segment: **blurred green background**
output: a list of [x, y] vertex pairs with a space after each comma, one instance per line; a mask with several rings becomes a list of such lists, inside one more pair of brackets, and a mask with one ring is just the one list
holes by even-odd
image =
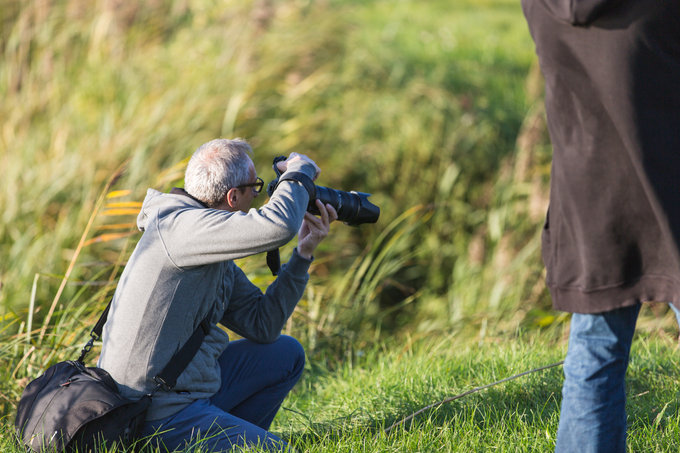
[[[162, 190], [181, 184], [183, 164], [197, 146], [215, 137], [244, 137], [254, 145], [259, 174], [266, 180], [272, 177], [271, 158], [294, 151], [311, 155], [323, 168], [319, 185], [370, 192], [383, 211], [379, 223], [355, 229], [338, 225], [320, 253], [313, 282], [321, 309], [344, 303], [387, 329], [447, 329], [460, 327], [472, 318], [518, 325], [532, 309], [549, 307], [542, 280], [537, 238], [546, 203], [550, 155], [542, 122], [540, 78], [534, 66], [533, 47], [516, 1], [240, 1], [152, 1], [142, 2], [61, 0], [2, 1], [0, 7], [2, 58], [0, 81], [2, 130], [0, 135], [2, 228], [0, 232], [2, 317], [7, 321], [25, 319], [35, 281], [36, 320], [46, 313], [71, 263], [73, 268], [55, 309], [76, 297], [84, 304], [93, 293], [112, 290], [110, 274], [130, 250], [137, 235], [111, 239], [129, 233], [135, 207], [149, 186]], [[114, 190], [125, 190], [126, 195], [106, 199], [87, 229], [99, 196]], [[257, 274], [262, 257], [247, 268]]]
[[[527, 28], [517, 0], [397, 1], [320, 0], [316, 1], [98, 0], [0, 0], [0, 214], [0, 327], [3, 358], [21, 375], [17, 362], [49, 363], [61, 347], [76, 347], [116, 287], [115, 282], [139, 235], [133, 223], [147, 187], [165, 190], [180, 185], [187, 158], [200, 144], [217, 137], [243, 137], [254, 146], [257, 172], [266, 181], [274, 177], [271, 159], [294, 151], [311, 155], [323, 169], [318, 185], [368, 192], [383, 211], [378, 224], [353, 228], [338, 224], [317, 254], [310, 285], [286, 331], [299, 337], [311, 355], [339, 358], [362, 344], [395, 338], [453, 334], [468, 338], [506, 335], [529, 329], [560, 335], [566, 315], [551, 311], [540, 255], [540, 231], [547, 206], [550, 152], [542, 104], [542, 83]], [[260, 255], [239, 262], [254, 281], [264, 287], [271, 281]], [[653, 317], [663, 316], [665, 307], [652, 309]]]

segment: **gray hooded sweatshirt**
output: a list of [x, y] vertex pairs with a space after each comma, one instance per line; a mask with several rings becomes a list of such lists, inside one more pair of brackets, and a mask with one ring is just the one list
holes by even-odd
[[[231, 260], [277, 248], [290, 241], [296, 234], [301, 224], [309, 197], [303, 186], [295, 181], [283, 181], [262, 209], [252, 209], [246, 213], [209, 209], [188, 196], [162, 193], [149, 188], [138, 218], [138, 227], [143, 233], [120, 278], [103, 332], [103, 345], [99, 365], [110, 373], [126, 398], [138, 398], [156, 388], [152, 377], [158, 374], [212, 309], [211, 327], [198, 352], [179, 378], [173, 391], [156, 391], [146, 420], [157, 420], [171, 416], [198, 399], [209, 398], [220, 389], [221, 379], [217, 359], [227, 347], [229, 337], [218, 323], [255, 342], [267, 343], [275, 340], [303, 293], [308, 277], [309, 261], [298, 255], [296, 250], [264, 295]], [[299, 162], [290, 165], [289, 171], [300, 171], [312, 177], [315, 169], [309, 164]]]

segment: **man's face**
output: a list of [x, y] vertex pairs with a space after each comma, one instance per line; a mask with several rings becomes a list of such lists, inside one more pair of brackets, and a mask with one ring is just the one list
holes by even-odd
[[[254, 186], [247, 186], [242, 188], [237, 189], [240, 193], [233, 210], [235, 211], [238, 210], [245, 212], [249, 210], [255, 198], [258, 194]], [[257, 174], [252, 159], [249, 164], [249, 179], [246, 184], [256, 183], [257, 179]]]

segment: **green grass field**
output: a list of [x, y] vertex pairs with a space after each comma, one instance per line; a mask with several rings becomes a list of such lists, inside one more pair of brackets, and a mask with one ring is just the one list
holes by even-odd
[[[311, 155], [323, 169], [319, 185], [368, 192], [383, 211], [378, 224], [352, 228], [337, 224], [317, 254], [309, 286], [285, 332], [299, 338], [309, 355], [306, 376], [279, 413], [273, 429], [302, 451], [550, 451], [556, 434], [561, 376], [559, 367], [526, 376], [428, 411], [386, 436], [380, 430], [422, 407], [466, 390], [563, 359], [569, 316], [552, 310], [540, 258], [540, 232], [547, 204], [551, 154], [542, 105], [542, 82], [520, 6], [516, 0], [405, 1], [301, 0], [94, 2], [87, 0], [0, 0], [0, 361], [0, 452], [18, 453], [11, 440], [15, 406], [24, 385], [52, 363], [75, 356], [112, 293], [121, 270], [139, 235], [134, 228], [136, 213], [148, 187], [164, 190], [181, 185], [186, 158], [202, 143], [216, 137], [244, 137], [254, 145], [257, 171], [265, 181], [273, 177], [271, 159], [295, 151]], [[630, 451], [678, 451], [676, 324], [664, 304], [644, 308], [629, 375]], [[261, 255], [238, 261], [252, 280], [264, 288], [271, 280]]]
[[[426, 411], [385, 433], [385, 429], [425, 407], [470, 390], [527, 371], [561, 361], [564, 351], [561, 340], [548, 341], [538, 336], [517, 335], [504, 341], [463, 342], [454, 336], [409, 341], [405, 339], [369, 349], [355, 351], [351, 359], [324, 364], [310, 360], [300, 383], [285, 402], [272, 427], [274, 432], [290, 442], [298, 452], [432, 452], [436, 451], [467, 452], [475, 451], [536, 452], [551, 451], [554, 445], [559, 413], [559, 405], [562, 376], [560, 366], [529, 374], [468, 395]], [[670, 335], [642, 333], [634, 342], [632, 359], [628, 374], [629, 451], [673, 452], [680, 448], [680, 420], [677, 401], [678, 365], [677, 344]], [[10, 441], [9, 426], [4, 426], [0, 449], [9, 453], [21, 452]], [[154, 452], [151, 447], [143, 452]]]

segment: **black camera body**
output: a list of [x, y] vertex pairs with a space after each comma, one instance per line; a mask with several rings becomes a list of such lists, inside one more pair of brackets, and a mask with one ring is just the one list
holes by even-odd
[[[314, 200], [318, 199], [325, 204], [329, 204], [334, 207], [338, 215], [338, 220], [342, 221], [349, 225], [355, 226], [366, 223], [376, 223], [380, 214], [380, 208], [369, 201], [368, 198], [371, 194], [353, 191], [347, 192], [326, 187], [320, 186], [313, 186], [315, 196], [311, 197], [306, 211], [316, 215], [320, 214]], [[277, 163], [288, 159], [284, 156], [278, 156], [273, 161], [273, 168], [277, 177], [267, 185], [267, 193], [271, 197], [277, 185], [282, 174], [277, 167]], [[310, 188], [307, 189], [311, 192]]]

